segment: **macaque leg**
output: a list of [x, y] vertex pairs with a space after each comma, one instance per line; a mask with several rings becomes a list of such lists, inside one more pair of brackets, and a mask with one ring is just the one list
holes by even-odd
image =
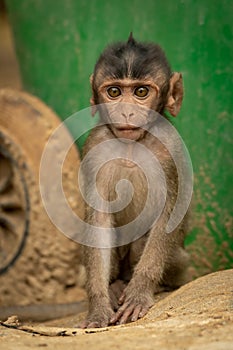
[[161, 291], [161, 285], [164, 271], [165, 271], [167, 263], [171, 259], [173, 247], [172, 240], [173, 242], [172, 236], [176, 233], [169, 234], [165, 234], [164, 226], [161, 222], [161, 225], [156, 225], [156, 228], [152, 228], [146, 244], [139, 261], [135, 268], [132, 278], [122, 295], [119, 301], [122, 305], [111, 320], [111, 323], [118, 323], [123, 324], [130, 320], [135, 321], [145, 315], [154, 302], [154, 293]]
[[119, 300], [123, 293], [125, 288], [126, 288], [127, 284], [125, 281], [118, 279], [109, 285], [109, 293], [111, 305], [114, 311], [117, 311], [119, 307]]
[[185, 268], [189, 265], [190, 258], [187, 252], [181, 247], [177, 247], [177, 248], [172, 257], [172, 261], [170, 261], [169, 267], [170, 268], [165, 271], [163, 278], [163, 286], [165, 290], [172, 290], [176, 289], [185, 284], [191, 281], [190, 274], [187, 268]]

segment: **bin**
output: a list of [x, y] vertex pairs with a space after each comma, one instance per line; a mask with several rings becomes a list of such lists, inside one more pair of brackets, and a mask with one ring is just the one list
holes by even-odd
[[[6, 0], [15, 39], [15, 44], [25, 90], [36, 95], [53, 108], [62, 120], [79, 110], [89, 106], [90, 93], [89, 78], [97, 58], [103, 48], [109, 43], [116, 40], [126, 40], [131, 30], [137, 40], [155, 41], [163, 47], [174, 70], [183, 72], [185, 88], [185, 95], [182, 111], [174, 122], [189, 150], [193, 164], [195, 178], [192, 228], [187, 240], [187, 248], [191, 254], [194, 274], [203, 274], [214, 270], [233, 267], [232, 196], [232, 171], [233, 167], [232, 154], [232, 121], [233, 101], [232, 97], [233, 79], [233, 28], [232, 24], [233, 2], [229, 0], [205, 0], [201, 1], [189, 0], [174, 1], [170, 0], [159, 1], [145, 0], [91, 1], [77, 0]], [[85, 122], [91, 126], [96, 121], [91, 118]], [[78, 144], [82, 147], [83, 139]]]

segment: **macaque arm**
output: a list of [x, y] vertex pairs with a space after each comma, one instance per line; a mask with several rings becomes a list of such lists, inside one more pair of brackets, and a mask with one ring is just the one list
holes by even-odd
[[145, 315], [154, 302], [154, 293], [162, 290], [160, 285], [168, 256], [170, 253], [169, 245], [170, 237], [167, 237], [164, 228], [163, 220], [161, 220], [161, 224], [157, 224], [156, 227], [151, 229], [149, 237], [137, 266], [136, 266], [131, 280], [120, 298], [119, 303], [122, 304], [114, 316], [111, 320], [111, 323], [115, 323], [119, 322], [121, 324], [126, 323], [128, 320], [135, 321]]
[[[89, 311], [86, 320], [80, 324], [80, 328], [104, 327], [108, 325], [110, 319], [114, 313], [110, 302], [109, 293], [109, 289], [111, 257], [111, 248], [97, 248], [88, 246], [84, 246], [84, 264], [86, 268], [87, 280], [86, 287], [89, 303]], [[93, 238], [98, 239], [98, 232], [95, 232], [96, 228], [102, 226], [106, 227], [111, 226], [111, 214], [98, 212], [92, 209], [89, 209], [87, 221], [91, 227]], [[111, 238], [111, 230], [109, 227], [109, 232], [105, 228], [106, 239]], [[103, 237], [99, 238], [103, 240]]]

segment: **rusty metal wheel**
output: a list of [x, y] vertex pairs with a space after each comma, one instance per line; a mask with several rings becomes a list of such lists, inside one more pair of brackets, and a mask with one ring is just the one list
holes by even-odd
[[[28, 93], [3, 88], [0, 92], [0, 304], [5, 305], [15, 303], [24, 303], [65, 301], [64, 292], [69, 299], [72, 288], [79, 285], [79, 275], [80, 269], [78, 244], [70, 240], [59, 231], [50, 220], [42, 204], [39, 187], [39, 171], [41, 158], [47, 141], [50, 135], [61, 122], [51, 109], [38, 99]], [[63, 190], [71, 207], [81, 218], [83, 215], [83, 206], [77, 183], [77, 173], [80, 159], [76, 148], [73, 144], [63, 165]]]
[[5, 138], [0, 132], [0, 274], [5, 273], [10, 266], [15, 262], [20, 255], [25, 244], [29, 226], [29, 198], [25, 180], [19, 169], [17, 164], [8, 152], [4, 146]]

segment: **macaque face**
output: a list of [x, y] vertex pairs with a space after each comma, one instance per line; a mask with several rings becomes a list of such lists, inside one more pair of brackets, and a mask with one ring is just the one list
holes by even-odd
[[108, 126], [115, 137], [134, 140], [142, 139], [146, 132], [145, 130], [156, 118], [157, 112], [163, 114], [165, 109], [173, 116], [177, 115], [180, 109], [183, 95], [182, 75], [176, 72], [172, 73], [170, 66], [163, 51], [158, 45], [149, 43], [143, 44], [136, 42], [131, 35], [126, 43], [116, 43], [106, 48], [97, 61], [95, 68], [90, 80], [92, 88], [92, 96], [90, 100], [92, 107], [92, 114], [93, 116], [98, 108], [101, 118]]
[[154, 116], [151, 112], [156, 110], [159, 99], [159, 88], [152, 80], [136, 80], [128, 78], [116, 80], [113, 79], [105, 81], [98, 89], [99, 102], [106, 104], [104, 110], [103, 109], [101, 115], [104, 120], [109, 123], [111, 129], [115, 136], [119, 138], [123, 138], [133, 140], [140, 140], [144, 135], [145, 131], [143, 128], [151, 122]]

